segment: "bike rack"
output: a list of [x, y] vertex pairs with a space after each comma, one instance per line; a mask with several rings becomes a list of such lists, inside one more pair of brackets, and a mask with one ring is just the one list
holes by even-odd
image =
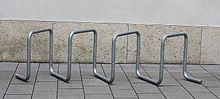
[[110, 84], [114, 81], [115, 77], [115, 54], [116, 42], [117, 38], [123, 36], [127, 35], [136, 34], [137, 38], [136, 51], [137, 49], [136, 56], [136, 68], [135, 72], [138, 77], [139, 78], [146, 81], [156, 85], [158, 85], [162, 82], [163, 78], [164, 59], [165, 41], [169, 38], [175, 37], [184, 36], [184, 40], [183, 65], [183, 74], [184, 78], [190, 81], [195, 82], [201, 84], [202, 82], [202, 80], [187, 76], [187, 61], [188, 41], [188, 37], [187, 33], [182, 33], [168, 34], [162, 37], [161, 41], [160, 60], [159, 78], [160, 79], [156, 81], [156, 80], [146, 77], [140, 74], [139, 70], [140, 56], [140, 33], [137, 31], [133, 31], [122, 33], [116, 34], [112, 39], [112, 55], [111, 73], [111, 77], [110, 79], [102, 75], [97, 72], [96, 63], [97, 42], [97, 32], [94, 30], [85, 30], [72, 32], [69, 34], [68, 41], [68, 59], [67, 76], [65, 77], [55, 72], [54, 73], [53, 64], [53, 31], [50, 29], [44, 29], [42, 30], [37, 30], [31, 31], [27, 37], [27, 63], [26, 76], [22, 76], [18, 74], [15, 75], [16, 78], [21, 80], [25, 81], [29, 80], [31, 72], [31, 49], [32, 35], [41, 33], [45, 32], [49, 32], [49, 68], [51, 75], [57, 78], [66, 82], [70, 80], [71, 76], [71, 70], [72, 50], [72, 40], [74, 35], [77, 34], [92, 32], [93, 32], [94, 36], [93, 43], [93, 72], [96, 77]]
[[72, 52], [72, 39], [74, 34], [78, 34], [83, 33], [92, 32], [94, 33], [93, 50], [93, 66], [94, 70], [93, 73], [96, 69], [96, 59], [97, 43], [97, 32], [94, 30], [86, 30], [71, 32], [68, 38], [68, 63], [67, 72], [67, 76], [65, 77], [55, 72], [54, 73], [53, 64], [53, 31], [50, 29], [44, 29], [42, 30], [35, 30], [30, 32], [27, 38], [27, 64], [26, 77], [22, 76], [18, 74], [15, 75], [16, 78], [21, 80], [25, 81], [29, 80], [31, 72], [31, 47], [32, 35], [35, 34], [41, 33], [49, 31], [50, 34], [49, 39], [49, 70], [51, 75], [57, 78], [66, 82], [68, 82], [70, 80], [71, 76], [71, 68]]
[[188, 42], [188, 34], [186, 33], [175, 33], [173, 34], [168, 34], [162, 37], [164, 38], [161, 39], [161, 43], [160, 58], [160, 65], [159, 76], [159, 80], [156, 81], [156, 80], [146, 77], [145, 77], [141, 75], [139, 75], [139, 78], [153, 84], [158, 85], [162, 82], [163, 78], [163, 74], [164, 62], [164, 54], [165, 46], [165, 42], [167, 39], [168, 38], [183, 36], [184, 36], [184, 45], [183, 60], [183, 74], [184, 78], [190, 81], [201, 84], [202, 82], [202, 80], [191, 77], [190, 78], [187, 74], [187, 58]]
[[110, 79], [104, 76], [101, 76], [103, 75], [97, 73], [95, 69], [95, 73], [94, 71], [95, 75], [95, 76], [104, 81], [110, 84], [114, 81], [115, 77], [115, 54], [116, 42], [117, 38], [123, 36], [127, 35], [136, 34], [137, 38], [137, 46], [136, 61], [136, 72], [137, 76], [139, 72], [138, 70], [139, 70], [140, 54], [140, 33], [137, 31], [129, 31], [129, 32], [117, 34], [112, 38], [112, 54], [111, 58], [112, 57], [111, 72], [111, 77]]
[[72, 40], [74, 35], [77, 34], [92, 32], [93, 32], [94, 36], [93, 45], [93, 73], [96, 69], [96, 59], [97, 43], [97, 32], [94, 30], [84, 30], [80, 31], [77, 31], [71, 32], [68, 38], [68, 63], [67, 72], [67, 76], [65, 77], [57, 73], [55, 73], [52, 66], [50, 66], [50, 69], [51, 75], [66, 82], [70, 80], [71, 76], [71, 68], [72, 52]]
[[31, 72], [31, 47], [32, 35], [41, 33], [45, 32], [49, 32], [50, 36], [49, 34], [49, 64], [50, 68], [53, 64], [52, 61], [53, 63], [53, 31], [50, 29], [45, 29], [41, 30], [37, 30], [31, 31], [27, 37], [27, 64], [26, 77], [22, 76], [18, 74], [15, 75], [16, 78], [21, 80], [25, 81], [29, 80]]

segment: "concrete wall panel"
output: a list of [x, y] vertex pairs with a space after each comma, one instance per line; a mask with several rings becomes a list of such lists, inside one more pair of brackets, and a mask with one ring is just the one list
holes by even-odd
[[201, 63], [204, 64], [220, 64], [220, 28], [218, 27], [203, 27], [202, 30], [202, 42], [201, 47], [202, 45], [201, 50]]
[[[27, 38], [28, 33], [34, 29], [39, 29], [52, 28], [52, 22], [48, 22], [30, 21], [0, 21], [0, 34], [1, 32], [0, 41], [0, 46], [1, 44], [0, 51], [0, 60], [3, 61], [26, 61], [27, 45], [27, 41], [26, 36]], [[44, 33], [42, 34], [38, 34], [33, 36], [32, 47], [32, 61], [39, 61], [43, 62], [48, 61], [48, 37], [49, 37], [48, 33]]]
[[[0, 61], [13, 61], [26, 62], [27, 44], [27, 36], [30, 31], [38, 29], [42, 29], [49, 28], [53, 29], [54, 33], [54, 62], [67, 62], [67, 39], [71, 31], [74, 31], [88, 29], [96, 29], [98, 34], [97, 62], [102, 63], [111, 63], [111, 59], [112, 37], [117, 33], [121, 33], [125, 32], [129, 30], [138, 30], [141, 34], [141, 63], [159, 63], [160, 57], [160, 43], [161, 37], [168, 33], [174, 33], [187, 32], [189, 35], [188, 58], [188, 63], [199, 64], [219, 64], [220, 56], [219, 48], [220, 28], [218, 27], [185, 26], [171, 25], [163, 25], [155, 24], [151, 25], [139, 24], [103, 23], [95, 23], [64, 21], [19, 21], [13, 20], [11, 21], [0, 21], [0, 34], [1, 32], [0, 41]], [[93, 37], [92, 32], [88, 34], [75, 35], [73, 39], [73, 61], [75, 62], [92, 63], [92, 47]], [[134, 34], [129, 36], [121, 37], [117, 39], [116, 54], [116, 63], [135, 63], [136, 47], [136, 39]], [[48, 62], [48, 41], [49, 36], [47, 32], [42, 34], [38, 34], [33, 36], [32, 47], [32, 62]], [[170, 63], [182, 63], [183, 47], [183, 37], [179, 37], [177, 38], [172, 38], [168, 39], [166, 43], [165, 58], [165, 62]]]
[[[201, 30], [201, 28], [199, 27], [180, 26], [172, 25], [139, 25], [131, 24], [129, 28], [131, 30], [136, 30], [140, 32], [141, 34], [141, 62], [146, 63], [159, 63], [160, 59], [160, 49], [161, 41], [160, 43], [161, 37], [162, 37], [166, 34], [171, 33], [175, 33], [186, 32], [190, 35], [189, 36], [188, 59], [189, 63], [199, 63], [200, 53]], [[179, 37], [175, 38], [170, 38], [166, 41], [165, 54], [165, 62], [170, 63], [179, 63], [182, 61], [183, 49], [183, 37]], [[129, 36], [128, 41], [128, 62], [134, 62], [135, 60], [136, 41], [135, 36]]]
[[[125, 24], [117, 24], [93, 23], [87, 23], [67, 22], [54, 22], [54, 26], [53, 24], [54, 29], [55, 37], [54, 35], [55, 41], [55, 60], [57, 61], [66, 62], [67, 60], [67, 38], [70, 32], [73, 31], [81, 30], [86, 29], [93, 29], [97, 30], [98, 35], [97, 54], [97, 62], [104, 63], [110, 63], [111, 61], [111, 41], [113, 36], [117, 33], [119, 33], [124, 32], [128, 30], [128, 26]], [[88, 34], [82, 34], [74, 36], [73, 45], [73, 58], [75, 62], [92, 62], [92, 47], [93, 37], [92, 33]], [[120, 38], [118, 40], [116, 52], [116, 62], [125, 63], [126, 61], [126, 54], [127, 38]]]

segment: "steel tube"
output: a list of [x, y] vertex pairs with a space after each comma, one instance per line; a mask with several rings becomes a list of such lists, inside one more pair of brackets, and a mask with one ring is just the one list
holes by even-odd
[[136, 62], [136, 71], [139, 67], [140, 57], [140, 33], [137, 31], [129, 31], [129, 32], [117, 34], [113, 36], [115, 37], [112, 38], [112, 51], [111, 58], [112, 56], [111, 61], [111, 76], [112, 77], [108, 78], [102, 75], [97, 73], [98, 72], [95, 72], [95, 76], [109, 84], [110, 84], [114, 81], [115, 77], [115, 56], [116, 52], [115, 54], [116, 45], [116, 41], [118, 37], [129, 35], [134, 34], [138, 35], [137, 36], [137, 47]]
[[52, 64], [53, 60], [53, 31], [50, 29], [45, 29], [41, 30], [35, 30], [30, 32], [27, 37], [27, 63], [26, 67], [27, 65], [26, 72], [26, 76], [22, 76], [18, 74], [15, 75], [16, 78], [21, 80], [25, 81], [29, 80], [31, 73], [31, 58], [32, 54], [31, 56], [32, 51], [31, 49], [32, 35], [45, 32], [49, 32], [50, 36], [49, 37], [50, 41], [49, 39], [49, 64], [50, 66], [54, 64]]
[[158, 80], [150, 79], [150, 78], [139, 75], [139, 79], [140, 78], [148, 82], [153, 84], [158, 85], [162, 82], [163, 78], [163, 74], [164, 62], [164, 54], [165, 46], [165, 42], [167, 39], [168, 38], [175, 37], [184, 36], [184, 45], [183, 60], [183, 75], [187, 80], [198, 83], [202, 83], [202, 80], [191, 77], [190, 78], [187, 74], [187, 58], [188, 42], [188, 37], [187, 33], [176, 33], [172, 34], [168, 34], [162, 37], [161, 42], [160, 58], [160, 65], [159, 74], [159, 78]]
[[67, 72], [67, 76], [65, 77], [55, 72], [54, 73], [53, 67], [50, 67], [50, 69], [51, 75], [66, 82], [68, 82], [70, 80], [71, 76], [71, 69], [72, 53], [72, 44], [73, 46], [72, 40], [74, 35], [76, 34], [87, 33], [92, 32], [94, 34], [93, 47], [93, 71], [95, 67], [96, 70], [96, 58], [97, 42], [97, 32], [94, 30], [82, 30], [80, 31], [74, 31], [69, 34], [68, 41], [68, 63]]

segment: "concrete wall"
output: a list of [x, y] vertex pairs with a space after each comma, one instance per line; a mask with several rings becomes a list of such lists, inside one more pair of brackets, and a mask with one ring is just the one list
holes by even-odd
[[35, 20], [58, 21], [62, 21], [66, 20], [70, 21], [103, 22], [129, 23], [148, 24], [166, 24], [189, 25], [199, 25], [216, 26], [220, 26], [220, 19], [219, 21], [220, 13], [220, 0], [137, 0], [78, 0], [1, 0], [0, 7], [0, 20]]
[[[67, 21], [18, 21], [14, 20], [10, 21], [5, 21], [1, 20], [0, 23], [0, 34], [1, 32], [0, 41], [0, 61], [26, 61], [26, 38], [28, 33], [34, 29], [40, 29], [49, 28], [53, 29], [54, 33], [54, 62], [66, 62], [67, 58], [67, 40], [68, 34], [72, 31], [86, 29], [96, 29], [98, 33], [98, 42], [97, 61], [101, 63], [111, 63], [111, 40], [113, 36], [117, 33], [125, 32], [131, 30], [138, 30], [141, 34], [141, 63], [159, 63], [160, 42], [160, 38], [167, 33], [186, 32], [189, 34], [189, 44], [188, 59], [189, 63], [198, 64], [220, 64], [220, 44], [219, 46], [220, 38], [220, 27], [196, 26], [163, 25], [157, 24], [141, 24], [107, 23], [92, 23]], [[93, 39], [92, 34], [84, 34], [80, 35], [76, 35], [73, 40], [74, 44], [73, 51], [74, 62], [92, 62], [92, 41]], [[133, 63], [135, 60], [135, 36], [122, 37], [118, 39], [116, 53], [116, 61], [119, 63]], [[48, 43], [48, 33], [33, 35], [33, 44], [32, 61], [39, 62], [47, 62], [48, 51], [47, 47]], [[182, 59], [183, 43], [183, 37], [169, 39], [166, 43], [165, 61], [169, 63], [180, 63]]]

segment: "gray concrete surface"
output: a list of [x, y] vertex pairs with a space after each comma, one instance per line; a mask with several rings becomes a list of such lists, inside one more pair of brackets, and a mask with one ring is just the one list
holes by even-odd
[[[169, 64], [165, 65], [164, 80], [160, 86], [156, 86], [136, 78], [134, 71], [134, 64], [116, 64], [116, 78], [112, 85], [107, 84], [100, 80], [94, 77], [92, 73], [92, 64], [73, 64], [72, 69], [72, 77], [69, 83], [62, 82], [53, 77], [49, 76], [48, 64], [44, 63], [32, 63], [32, 71], [31, 78], [28, 82], [24, 82], [17, 79], [14, 76], [15, 73], [25, 73], [25, 63], [18, 63], [0, 62], [0, 98], [5, 99], [194, 99], [216, 99], [220, 98], [220, 77], [219, 75], [220, 65], [189, 65], [188, 68], [189, 71], [192, 76], [199, 78], [203, 80], [203, 84], [198, 84], [187, 81], [183, 78], [182, 73], [181, 66], [177, 64], [176, 65], [172, 64], [172, 65]], [[157, 77], [158, 69], [158, 64], [141, 64], [141, 73], [147, 76], [155, 78]], [[98, 69], [103, 75], [109, 76], [110, 64], [98, 64]], [[66, 64], [60, 63], [55, 65], [57, 66], [60, 74], [65, 74]]]
[[114, 22], [118, 23], [121, 22], [130, 23], [153, 24], [167, 24], [190, 25], [201, 25], [216, 26], [220, 26], [220, 19], [219, 21], [220, 13], [219, 0], [137, 0], [139, 1], [133, 0], [61, 0], [63, 1], [55, 0], [36, 0], [38, 1], [22, 0], [17, 1], [11, 0], [1, 0], [0, 7], [0, 20], [43, 20], [62, 21], [66, 20], [70, 21], [103, 22]]

